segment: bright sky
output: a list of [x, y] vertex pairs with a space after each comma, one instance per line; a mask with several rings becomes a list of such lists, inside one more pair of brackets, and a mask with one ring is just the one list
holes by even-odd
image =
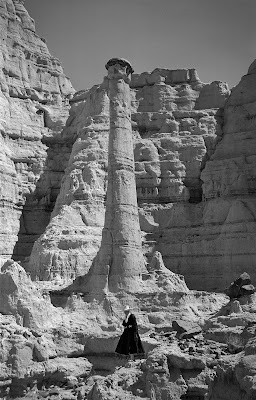
[[109, 59], [115, 57], [122, 57], [128, 59], [132, 64], [136, 73], [153, 70], [158, 67], [171, 69], [184, 68], [196, 68], [200, 78], [203, 82], [210, 82], [216, 80], [226, 81], [232, 87], [238, 83], [242, 75], [246, 74], [249, 66], [256, 57], [256, 0], [25, 0], [25, 6], [36, 22], [37, 33], [47, 40], [48, 47], [52, 55], [60, 59], [66, 75], [70, 77], [73, 86], [78, 90], [90, 87], [101, 82], [106, 72], [104, 66]]

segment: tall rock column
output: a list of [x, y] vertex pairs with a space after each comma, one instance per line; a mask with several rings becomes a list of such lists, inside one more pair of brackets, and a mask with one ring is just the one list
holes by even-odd
[[140, 291], [142, 285], [141, 276], [146, 270], [143, 257], [138, 212], [136, 186], [134, 168], [133, 146], [131, 122], [129, 77], [133, 70], [129, 62], [123, 59], [113, 58], [107, 63], [110, 106], [110, 126], [108, 156], [108, 185], [107, 192], [105, 222], [103, 230], [101, 247], [88, 274], [87, 288], [89, 292], [99, 292], [103, 289], [112, 292], [123, 290], [130, 292]]

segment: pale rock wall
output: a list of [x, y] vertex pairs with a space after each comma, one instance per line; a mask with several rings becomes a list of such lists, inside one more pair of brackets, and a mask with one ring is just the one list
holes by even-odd
[[58, 137], [64, 126], [68, 116], [69, 104], [69, 98], [74, 91], [69, 79], [65, 76], [58, 60], [50, 55], [44, 40], [36, 34], [34, 21], [28, 14], [23, 5], [23, 1], [13, 0], [2, 0], [0, 6], [0, 29], [1, 33], [0, 48], [0, 239], [0, 253], [3, 258], [23, 259], [30, 254], [33, 243], [44, 230], [49, 221], [52, 208], [60, 188], [60, 181], [67, 163], [71, 149], [69, 143], [61, 143]]
[[219, 96], [223, 92], [224, 84], [214, 82], [203, 87], [195, 106], [209, 106], [208, 90], [212, 87], [212, 105], [217, 106], [216, 99], [219, 99], [219, 109], [215, 109], [215, 115], [219, 118], [223, 112], [223, 135], [220, 129], [216, 129], [217, 140], [201, 164], [198, 176], [201, 185], [202, 201], [192, 206], [188, 203], [172, 202], [172, 204], [158, 206], [148, 205], [141, 218], [144, 227], [152, 244], [147, 247], [150, 252], [153, 245], [161, 252], [166, 266], [175, 272], [183, 274], [190, 288], [217, 290], [221, 290], [229, 284], [237, 275], [247, 270], [255, 281], [255, 253], [256, 249], [255, 234], [256, 225], [255, 220], [256, 211], [255, 204], [255, 130], [256, 126], [255, 109], [255, 97], [256, 71], [254, 62], [239, 84], [233, 89], [229, 98], [224, 101]]
[[[149, 262], [154, 250], [162, 250], [167, 267], [181, 274], [184, 269], [179, 260], [183, 256], [181, 246], [189, 239], [196, 242], [195, 229], [199, 230], [203, 216], [201, 171], [212, 154], [222, 134], [223, 116], [223, 105], [230, 92], [226, 84], [219, 82], [208, 84], [201, 83], [195, 70], [178, 70], [156, 69], [152, 73], [134, 74], [131, 81], [132, 111], [132, 119], [137, 193], [140, 209], [140, 220], [144, 243], [144, 252]], [[56, 277], [67, 279], [87, 272], [100, 246], [102, 229], [104, 221], [104, 197], [106, 192], [107, 152], [109, 125], [109, 102], [105, 79], [103, 84], [84, 92], [80, 92], [74, 96], [67, 125], [63, 132], [63, 137], [69, 137], [75, 134], [77, 138], [74, 144], [69, 164], [62, 182], [62, 187], [53, 212], [51, 222], [42, 237], [35, 243], [30, 260], [29, 271], [34, 278], [49, 279]], [[201, 98], [206, 98], [207, 106], [212, 108], [200, 109]], [[191, 260], [189, 252], [185, 256], [187, 265]]]
[[172, 211], [165, 210], [154, 211], [155, 215], [154, 222], [158, 222], [161, 230], [160, 235], [155, 238], [162, 253], [166, 266], [175, 271], [184, 274], [189, 287], [201, 289], [205, 288], [217, 290], [221, 290], [244, 271], [248, 271], [254, 282], [256, 278], [255, 272], [256, 262], [256, 243], [255, 239], [256, 225], [256, 205], [255, 201], [256, 179], [255, 135], [256, 125], [255, 105], [256, 99], [255, 91], [256, 79], [255, 61], [249, 69], [248, 74], [243, 76], [239, 84], [234, 88], [224, 106], [224, 118], [223, 135], [201, 172], [200, 178], [202, 182], [202, 197], [203, 201], [192, 208], [188, 205], [175, 204], [170, 207]]
[[44, 233], [34, 245], [27, 270], [31, 273], [32, 278], [39, 277], [45, 280], [56, 278], [72, 279], [88, 271], [100, 245], [105, 213], [104, 203], [106, 192], [106, 182], [108, 158], [107, 150], [108, 146], [109, 124], [109, 100], [104, 82], [101, 86], [95, 86], [90, 90], [78, 92], [72, 99], [69, 119], [62, 135], [63, 140], [72, 137], [76, 138], [62, 182], [61, 189], [54, 208], [51, 221]]
[[[161, 251], [166, 266], [174, 272], [184, 274], [189, 288], [222, 290], [237, 275], [246, 270], [254, 277], [255, 263], [255, 153], [254, 148], [255, 114], [255, 82], [256, 68], [254, 62], [231, 95], [226, 84], [218, 81], [206, 84], [200, 81], [194, 69], [169, 70], [161, 69], [133, 75], [131, 84], [132, 112], [136, 182], [145, 255], [149, 262], [154, 251]], [[2, 38], [1, 47], [1, 90], [0, 94], [1, 124], [0, 176], [1, 182], [1, 231], [0, 252], [3, 259], [12, 256], [17, 259], [29, 255], [33, 243], [44, 230], [44, 234], [36, 242], [27, 268], [34, 278], [49, 279], [56, 277], [71, 279], [88, 271], [101, 243], [101, 234], [104, 221], [107, 166], [107, 149], [109, 126], [109, 101], [105, 81], [89, 90], [78, 92], [71, 102], [70, 115], [64, 128], [69, 106], [67, 102], [73, 90], [63, 73], [58, 61], [50, 56], [45, 43], [34, 33], [34, 24], [20, 1], [6, 1], [2, 3], [1, 24]], [[53, 208], [52, 219], [47, 226]]]
[[243, 271], [247, 271], [255, 282], [256, 252], [256, 204], [255, 200], [256, 188], [256, 95], [255, 91], [256, 83], [255, 60], [250, 67], [247, 75], [243, 76], [239, 84], [233, 89], [224, 109], [224, 134], [215, 151], [202, 173], [203, 189], [205, 202], [204, 211], [204, 225], [207, 227], [203, 249], [211, 258], [208, 263], [223, 276], [224, 281], [232, 280]]

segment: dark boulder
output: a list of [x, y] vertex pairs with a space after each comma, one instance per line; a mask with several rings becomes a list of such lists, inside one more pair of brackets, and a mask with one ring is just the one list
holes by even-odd
[[234, 282], [234, 284], [238, 285], [240, 287], [246, 285], [251, 284], [251, 279], [249, 274], [245, 272], [241, 274]]
[[236, 285], [238, 284], [232, 283], [231, 283], [230, 287], [225, 291], [228, 296], [229, 296], [231, 300], [232, 299], [239, 297], [240, 291], [240, 286]]
[[249, 295], [253, 294], [255, 292], [255, 288], [251, 283], [251, 279], [248, 273], [244, 272], [233, 282], [231, 284], [225, 291], [226, 294], [232, 299], [240, 297], [240, 296]]

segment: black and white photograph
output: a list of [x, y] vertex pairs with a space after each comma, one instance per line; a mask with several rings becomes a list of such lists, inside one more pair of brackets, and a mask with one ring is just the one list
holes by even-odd
[[256, 400], [256, 16], [256, 0], [0, 0], [0, 400]]

